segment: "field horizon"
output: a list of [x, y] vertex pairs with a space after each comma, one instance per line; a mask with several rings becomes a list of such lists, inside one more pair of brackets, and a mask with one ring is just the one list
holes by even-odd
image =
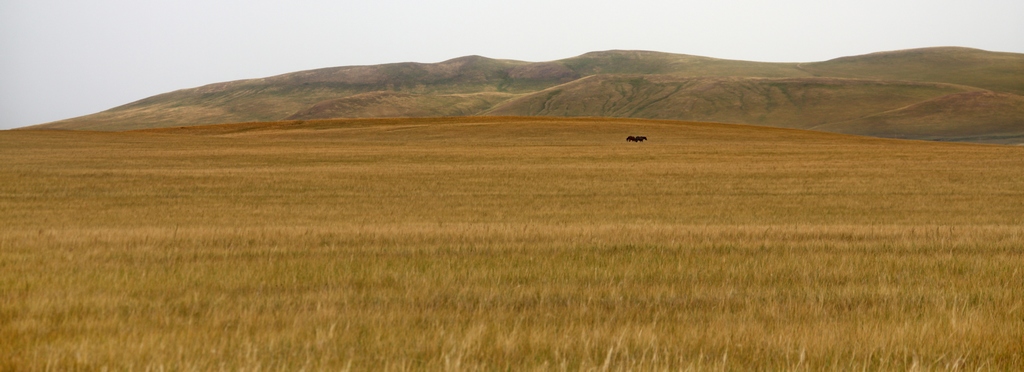
[[[0, 328], [0, 370], [799, 370], [1018, 370], [1024, 367], [1024, 271], [1024, 147], [886, 139], [774, 127], [641, 119], [516, 117], [310, 120], [165, 128], [118, 132], [32, 130], [0, 131]], [[648, 136], [644, 143], [625, 142], [629, 135]]]

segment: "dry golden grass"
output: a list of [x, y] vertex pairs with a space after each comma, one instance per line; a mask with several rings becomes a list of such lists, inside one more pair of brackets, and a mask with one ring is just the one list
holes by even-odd
[[[0, 131], [0, 337], [0, 370], [174, 369], [539, 370], [803, 370], [1020, 370], [1024, 359], [1024, 148], [896, 141], [767, 128], [639, 120], [516, 118], [462, 118], [329, 121], [212, 126], [130, 133]], [[627, 134], [651, 138], [641, 145], [623, 141]]]

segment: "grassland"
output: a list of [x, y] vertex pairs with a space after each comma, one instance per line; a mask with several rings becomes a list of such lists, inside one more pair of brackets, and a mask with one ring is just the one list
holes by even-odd
[[[762, 127], [622, 119], [455, 118], [347, 120], [239, 124], [116, 133], [35, 131], [0, 131], [0, 335], [0, 370], [212, 370], [345, 370], [649, 370], [1021, 370], [1024, 361], [1024, 148], [889, 140]], [[640, 144], [624, 142], [626, 135], [649, 136]]]

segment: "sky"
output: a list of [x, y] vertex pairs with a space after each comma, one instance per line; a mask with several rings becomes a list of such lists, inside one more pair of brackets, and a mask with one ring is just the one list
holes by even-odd
[[468, 55], [537, 62], [568, 58], [588, 52], [617, 49], [645, 50], [764, 62], [811, 62], [881, 51], [940, 46], [962, 46], [994, 51], [1024, 53], [1024, 0], [761, 0], [675, 1], [645, 0], [526, 0], [504, 1], [476, 0], [373, 0], [357, 1], [297, 0], [279, 1], [257, 0], [0, 0], [0, 130], [31, 125], [94, 113], [161, 93], [225, 81], [263, 77], [316, 68], [403, 62], [431, 63]]

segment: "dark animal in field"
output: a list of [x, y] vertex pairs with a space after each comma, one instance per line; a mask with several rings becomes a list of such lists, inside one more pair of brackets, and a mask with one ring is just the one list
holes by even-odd
[[626, 140], [628, 141], [626, 142], [641, 142], [647, 140], [647, 137], [645, 136], [628, 136]]

